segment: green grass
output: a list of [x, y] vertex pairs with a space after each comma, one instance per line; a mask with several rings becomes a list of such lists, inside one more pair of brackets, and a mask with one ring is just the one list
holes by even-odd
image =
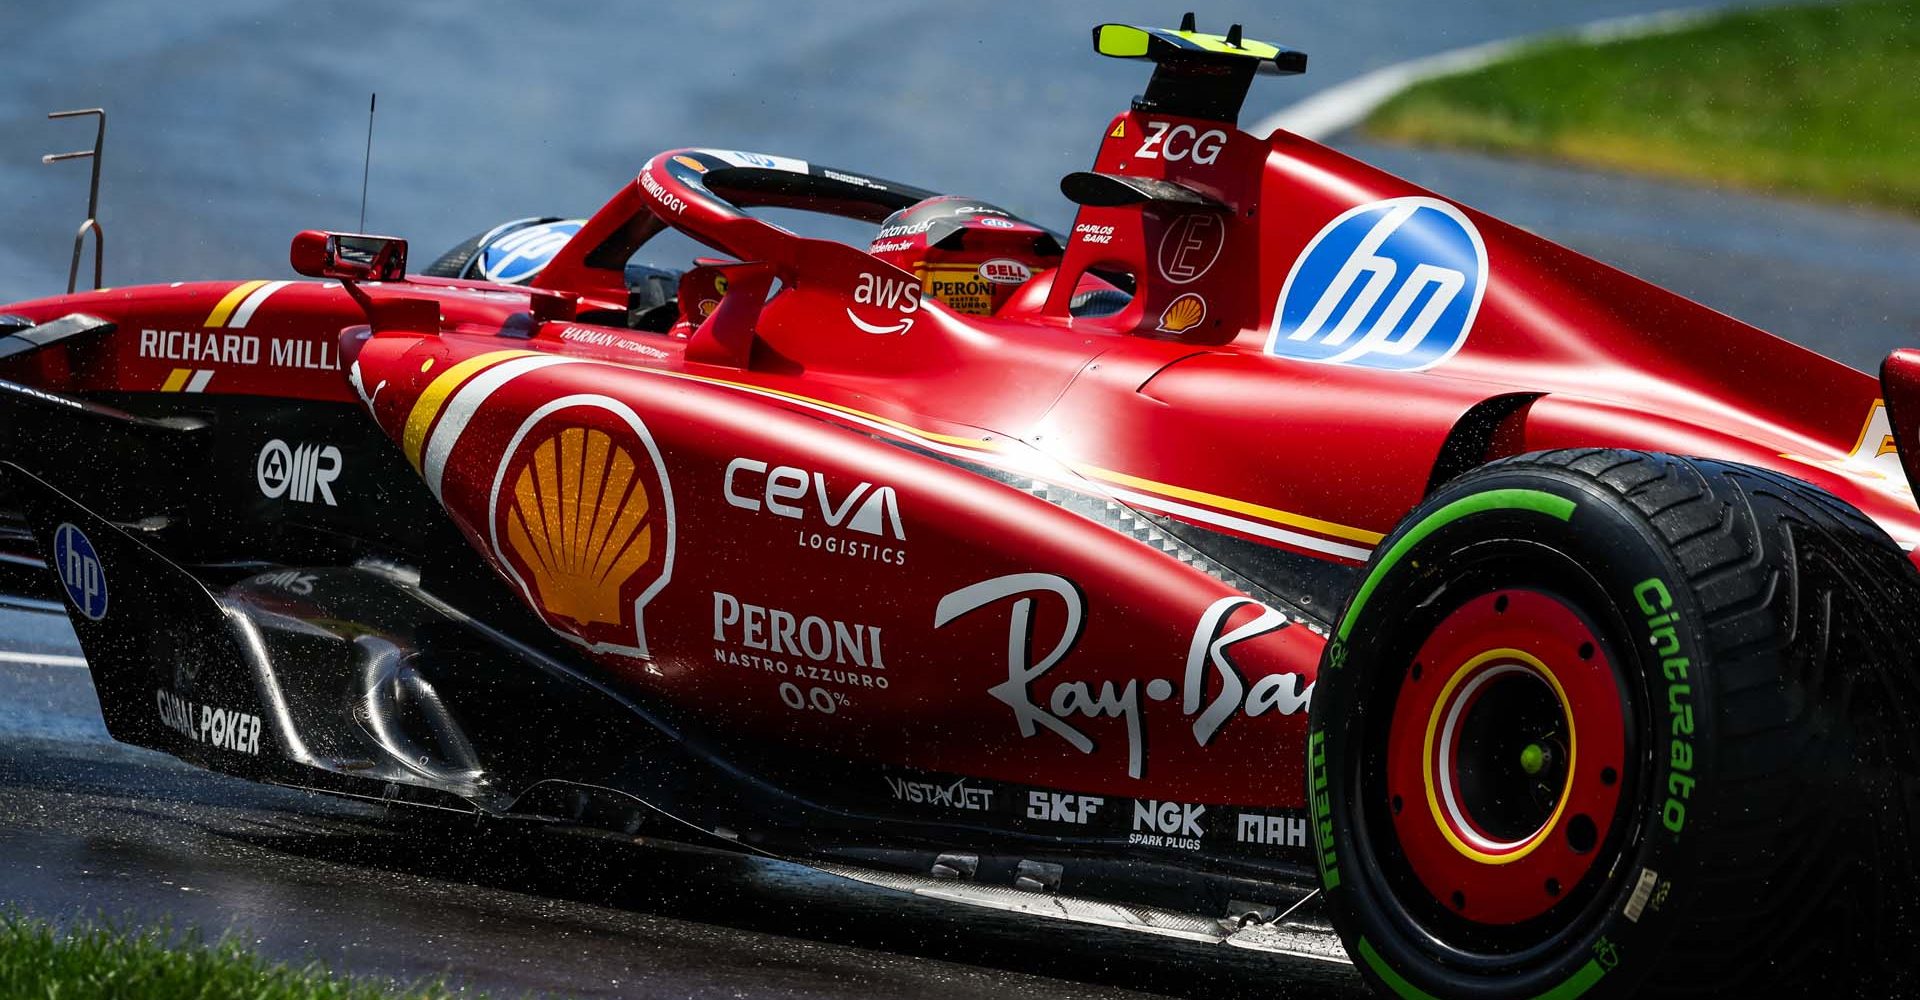
[[1383, 105], [1363, 126], [1372, 137], [1548, 157], [1609, 168], [1880, 206], [1920, 215], [1920, 4], [1912, 0], [1862, 0], [1843, 4], [1783, 8], [1731, 14], [1670, 34], [1604, 43], [1545, 42], [1490, 67], [1417, 85]]
[[0, 915], [0, 1000], [228, 1000], [440, 1000], [454, 995], [435, 983], [397, 991], [373, 982], [333, 977], [317, 964], [296, 967], [270, 962], [230, 937], [208, 945], [193, 934], [177, 935], [165, 929], [129, 930], [105, 923], [82, 923], [60, 930], [45, 922], [12, 914]]

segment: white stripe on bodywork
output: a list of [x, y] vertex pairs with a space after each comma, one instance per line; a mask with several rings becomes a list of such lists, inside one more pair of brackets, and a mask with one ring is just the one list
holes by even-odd
[[184, 392], [195, 393], [203, 392], [214, 374], [212, 370], [197, 370], [184, 388]]
[[1296, 547], [1358, 561], [1366, 561], [1373, 549], [1333, 541], [1279, 527], [1173, 501], [1150, 495], [1109, 487], [1116, 498], [1130, 505], [1154, 510], [1221, 527], [1228, 528]]
[[246, 298], [238, 308], [226, 326], [230, 329], [245, 328], [256, 310], [274, 293], [293, 282], [285, 280], [271, 281], [257, 289]]
[[[1310, 551], [1319, 552], [1356, 561], [1364, 561], [1373, 553], [1370, 547], [1348, 544], [1155, 496], [1129, 491], [1073, 472], [1017, 439], [1007, 439], [1009, 444], [1018, 443], [1024, 446], [1021, 450], [995, 453], [952, 447], [902, 428], [804, 399], [797, 399], [754, 387], [705, 379], [680, 373], [636, 366], [620, 366], [647, 374], [684, 379], [765, 398], [815, 411], [870, 428], [887, 436], [907, 438], [930, 450], [977, 462], [981, 462], [1094, 495], [1220, 527], [1228, 528]], [[1020, 461], [1024, 457], [1035, 457], [1041, 461]]]
[[549, 356], [516, 358], [494, 366], [469, 379], [446, 404], [430, 435], [422, 457], [422, 474], [433, 495], [440, 499], [446, 462], [470, 420], [491, 394], [510, 381], [526, 373], [555, 365], [583, 363], [585, 359]]

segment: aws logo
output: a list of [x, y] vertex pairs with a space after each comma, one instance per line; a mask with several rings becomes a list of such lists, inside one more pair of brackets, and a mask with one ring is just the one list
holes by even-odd
[[877, 335], [903, 334], [913, 326], [914, 316], [920, 306], [921, 287], [917, 282], [862, 271], [855, 284], [852, 297], [856, 304], [878, 307], [889, 312], [892, 323], [873, 323], [863, 319], [849, 306], [845, 314], [857, 328], [867, 333]]
[[580, 395], [559, 399], [540, 408], [522, 424], [501, 456], [489, 501], [492, 546], [496, 557], [550, 627], [592, 650], [646, 657], [643, 608], [670, 580], [674, 551], [673, 501], [666, 467], [648, 429], [628, 406], [606, 396]]

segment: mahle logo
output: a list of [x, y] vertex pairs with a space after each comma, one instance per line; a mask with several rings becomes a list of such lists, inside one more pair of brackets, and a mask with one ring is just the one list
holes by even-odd
[[1485, 292], [1488, 255], [1472, 222], [1454, 205], [1429, 197], [1403, 197], [1365, 204], [1341, 214], [1318, 233], [1297, 260], [1282, 289], [1266, 349], [1272, 355], [1306, 361], [1408, 371], [1430, 368], [1452, 356], [1465, 343]]

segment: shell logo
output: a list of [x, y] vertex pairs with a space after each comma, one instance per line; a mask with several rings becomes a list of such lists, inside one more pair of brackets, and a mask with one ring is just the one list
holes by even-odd
[[601, 430], [571, 427], [545, 439], [533, 449], [533, 460], [522, 467], [513, 486], [515, 502], [507, 514], [507, 541], [528, 568], [542, 609], [579, 623], [618, 623], [621, 619], [620, 592], [625, 582], [647, 563], [652, 553], [652, 528], [644, 522], [651, 505], [644, 483], [635, 480], [633, 457]]
[[1190, 292], [1176, 297], [1162, 312], [1156, 328], [1160, 332], [1179, 335], [1197, 326], [1206, 318], [1207, 308], [1205, 300], [1198, 294]]
[[664, 462], [644, 424], [628, 406], [605, 396], [576, 395], [549, 402], [527, 417], [504, 451], [495, 474], [488, 508], [493, 552], [528, 602], [556, 632], [592, 651], [646, 657], [643, 609], [670, 579], [674, 552], [673, 500]]

